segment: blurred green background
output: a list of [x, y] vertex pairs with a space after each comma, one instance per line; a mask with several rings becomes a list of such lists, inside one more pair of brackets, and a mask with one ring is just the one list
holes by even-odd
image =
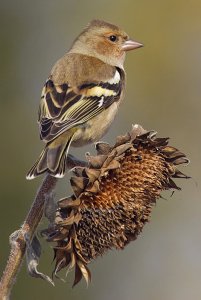
[[[0, 84], [1, 156], [1, 183], [0, 234], [1, 238], [0, 259], [0, 270], [4, 268], [9, 249], [8, 236], [20, 226], [29, 208], [41, 178], [29, 182], [25, 180], [25, 174], [37, 157], [43, 146], [39, 140], [36, 119], [41, 90], [53, 64], [70, 46], [73, 40], [81, 30], [91, 19], [100, 18], [121, 26], [132, 38], [144, 43], [145, 47], [136, 51], [128, 53], [125, 66], [128, 78], [126, 99], [110, 131], [103, 140], [113, 143], [116, 135], [124, 133], [131, 128], [131, 123], [139, 123], [147, 129], [154, 129], [162, 136], [171, 136], [171, 144], [184, 151], [191, 160], [191, 164], [181, 170], [192, 176], [191, 180], [177, 180], [177, 184], [182, 187], [182, 192], [176, 192], [172, 197], [170, 192], [164, 194], [165, 199], [160, 199], [153, 211], [151, 223], [147, 224], [138, 240], [132, 243], [122, 252], [113, 251], [89, 265], [93, 276], [92, 282], [87, 290], [84, 282], [75, 288], [71, 289], [72, 277], [71, 273], [64, 283], [57, 280], [55, 289], [42, 280], [30, 278], [27, 274], [25, 264], [22, 268], [10, 299], [22, 300], [45, 299], [51, 300], [55, 299], [138, 300], [201, 300], [201, 201], [200, 197], [201, 181], [200, 177], [201, 139], [201, 0], [182, 1], [178, 0], [161, 1], [129, 0], [104, 1], [88, 0], [83, 1], [57, 0], [30, 1], [20, 0], [13, 1], [7, 0], [0, 3], [0, 28], [1, 34], [0, 45], [1, 79]], [[52, 248], [43, 241], [44, 248], [40, 269], [51, 275]], [[72, 193], [66, 183], [67, 177], [61, 181], [57, 190], [57, 197]], [[93, 147], [87, 147], [76, 153], [82, 156], [86, 150], [93, 152]], [[46, 227], [45, 221], [41, 221], [41, 228]]]

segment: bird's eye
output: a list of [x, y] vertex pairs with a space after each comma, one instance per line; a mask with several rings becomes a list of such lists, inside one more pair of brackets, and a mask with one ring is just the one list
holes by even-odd
[[110, 41], [115, 42], [117, 40], [117, 36], [113, 35], [112, 35], [110, 36], [109, 37]]

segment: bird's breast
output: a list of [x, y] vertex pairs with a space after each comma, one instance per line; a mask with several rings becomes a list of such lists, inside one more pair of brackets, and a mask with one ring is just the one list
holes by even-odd
[[100, 114], [93, 118], [77, 129], [76, 133], [74, 135], [72, 143], [72, 146], [77, 147], [81, 146], [98, 141], [105, 135], [114, 119], [117, 112], [120, 101], [119, 102], [115, 102], [109, 107]]

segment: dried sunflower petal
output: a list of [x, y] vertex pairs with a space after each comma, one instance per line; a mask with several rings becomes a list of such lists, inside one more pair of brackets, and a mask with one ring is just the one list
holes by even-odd
[[118, 249], [122, 249], [130, 242], [136, 239], [141, 232], [145, 224], [149, 221], [152, 209], [157, 199], [159, 199], [162, 191], [171, 189], [176, 190], [180, 189], [173, 180], [173, 178], [189, 178], [177, 169], [178, 165], [188, 162], [186, 155], [168, 144], [170, 138], [157, 138], [155, 131], [146, 132], [141, 126], [134, 125], [131, 131], [124, 136], [118, 137], [114, 146], [112, 147], [102, 142], [96, 144], [97, 156], [91, 156], [87, 154], [88, 165], [81, 168], [75, 168], [74, 173], [76, 175], [71, 178], [71, 183], [75, 194], [58, 202], [58, 209], [56, 214], [55, 221], [45, 232], [48, 240], [51, 241], [55, 240], [58, 244], [54, 247], [56, 264], [54, 273], [56, 274], [63, 268], [71, 269], [75, 267], [75, 276], [74, 285], [77, 284], [83, 276], [88, 283], [91, 277], [87, 264], [97, 257], [114, 248]]

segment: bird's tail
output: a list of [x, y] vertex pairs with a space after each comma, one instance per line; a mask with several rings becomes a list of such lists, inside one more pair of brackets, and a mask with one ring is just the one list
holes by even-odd
[[68, 152], [73, 136], [74, 135], [68, 136], [64, 136], [62, 135], [57, 138], [51, 142], [47, 143], [45, 148], [40, 155], [38, 159], [33, 166], [29, 171], [27, 174], [26, 179], [30, 180], [46, 172], [47, 172], [53, 176], [58, 178], [62, 178], [65, 174], [66, 164], [66, 156]]

